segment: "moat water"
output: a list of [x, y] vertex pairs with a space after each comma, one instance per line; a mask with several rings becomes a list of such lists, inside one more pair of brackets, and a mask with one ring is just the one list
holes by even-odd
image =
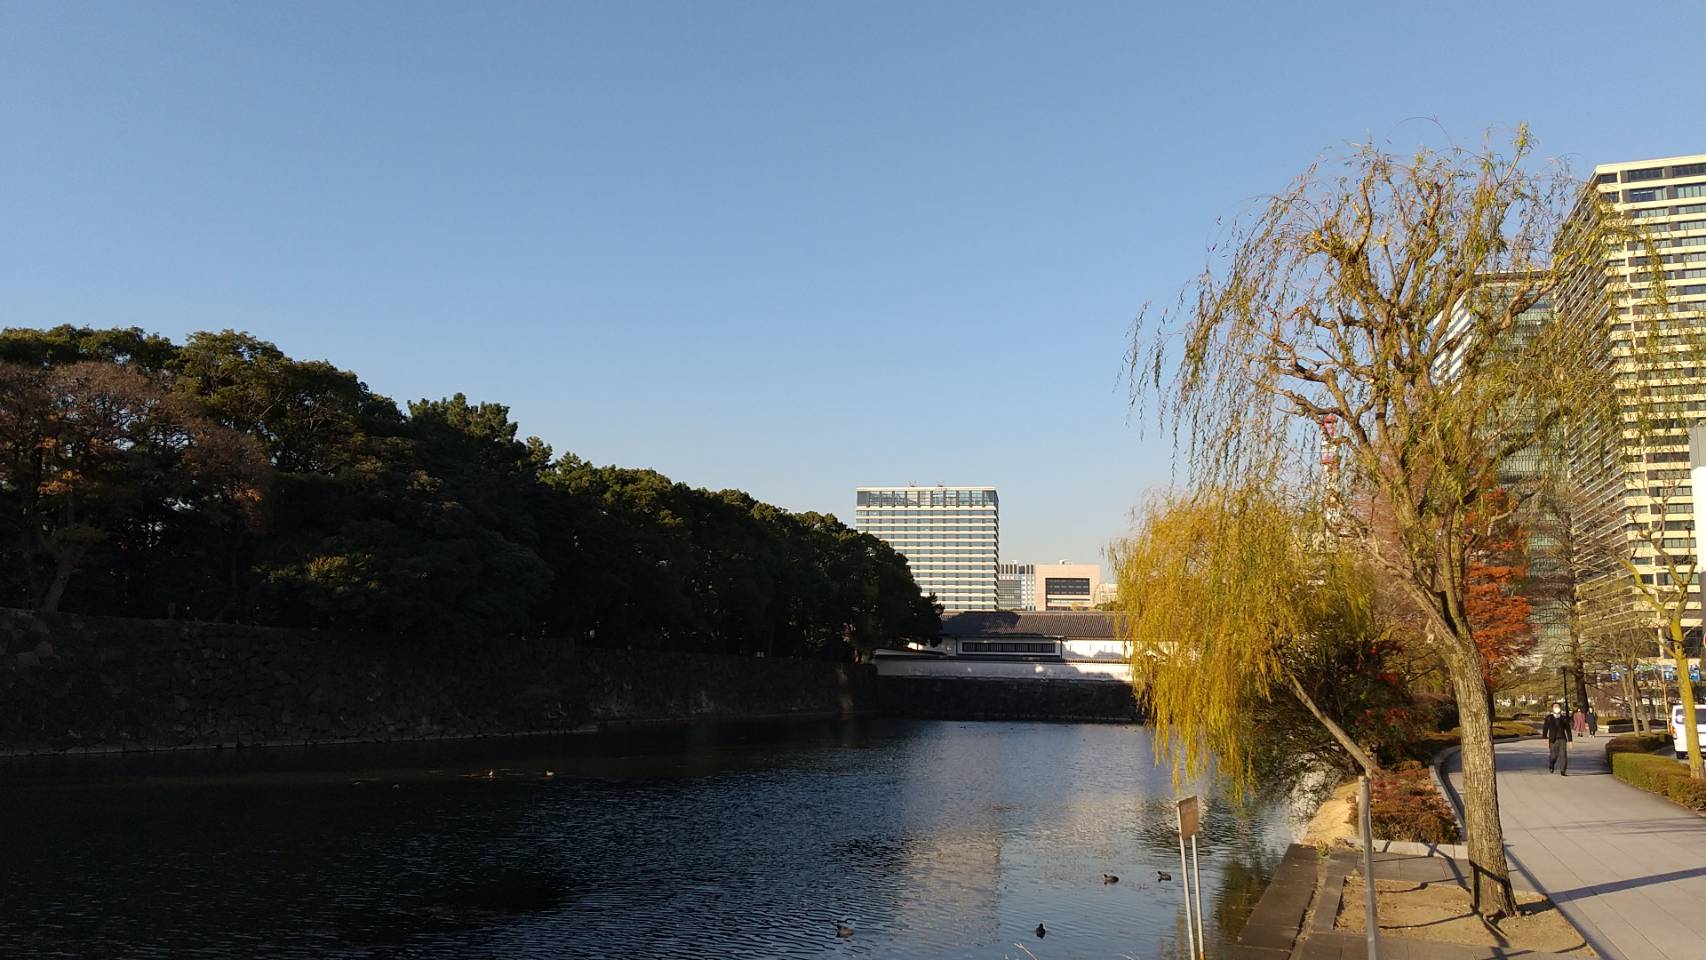
[[[835, 723], [694, 728], [631, 734], [450, 743], [179, 754], [0, 763], [0, 954], [7, 957], [978, 958], [1167, 958], [1184, 956], [1183, 903], [1170, 771], [1154, 764], [1150, 731], [1140, 726], [866, 720]], [[1237, 932], [1285, 847], [1292, 829], [1280, 805], [1211, 799], [1199, 845], [1210, 948]], [[853, 927], [852, 937], [837, 937], [837, 920]]]

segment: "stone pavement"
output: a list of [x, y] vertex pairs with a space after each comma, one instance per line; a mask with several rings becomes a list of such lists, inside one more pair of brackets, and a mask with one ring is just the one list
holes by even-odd
[[[1605, 960], [1703, 960], [1706, 956], [1706, 821], [1666, 800], [1612, 778], [1603, 751], [1606, 739], [1588, 739], [1572, 743], [1568, 778], [1546, 773], [1546, 744], [1536, 738], [1497, 745], [1498, 786], [1502, 821], [1511, 864], [1533, 887], [1547, 894]], [[1445, 766], [1453, 790], [1461, 790], [1461, 767], [1455, 755]]]

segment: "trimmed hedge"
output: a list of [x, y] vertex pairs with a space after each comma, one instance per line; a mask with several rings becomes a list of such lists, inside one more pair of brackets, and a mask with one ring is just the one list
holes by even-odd
[[[1458, 843], [1462, 839], [1452, 810], [1436, 789], [1427, 767], [1411, 763], [1406, 763], [1397, 768], [1385, 771], [1371, 783], [1370, 820], [1374, 837], [1386, 840], [1441, 844]], [[1354, 825], [1358, 820], [1357, 801], [1353, 796], [1348, 821]]]
[[1667, 798], [1689, 809], [1706, 813], [1706, 780], [1694, 780], [1689, 777], [1686, 765], [1664, 756], [1649, 753], [1617, 752], [1610, 756], [1614, 775], [1632, 785]]
[[1651, 754], [1658, 749], [1671, 743], [1671, 737], [1655, 734], [1642, 735], [1630, 733], [1616, 736], [1604, 747], [1608, 764], [1613, 764], [1614, 754], [1625, 753]]

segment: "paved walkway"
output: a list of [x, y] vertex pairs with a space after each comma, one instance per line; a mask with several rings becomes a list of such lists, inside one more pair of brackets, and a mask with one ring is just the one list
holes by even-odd
[[[1511, 866], [1549, 896], [1605, 960], [1702, 960], [1706, 955], [1706, 820], [1658, 797], [1612, 778], [1604, 758], [1604, 739], [1579, 740], [1572, 745], [1568, 778], [1546, 773], [1546, 745], [1536, 738], [1497, 745], [1498, 784], [1502, 819]], [[1446, 766], [1453, 788], [1461, 790], [1461, 765], [1455, 756]]]

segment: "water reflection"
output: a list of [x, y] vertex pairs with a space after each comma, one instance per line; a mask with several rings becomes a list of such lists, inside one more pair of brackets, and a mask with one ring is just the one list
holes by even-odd
[[[1178, 870], [1168, 771], [1154, 768], [1148, 731], [1133, 726], [875, 721], [782, 727], [700, 728], [623, 736], [10, 764], [5, 767], [0, 834], [9, 864], [0, 878], [0, 940], [22, 956], [653, 957], [1007, 957], [1023, 942], [1041, 958], [1180, 956], [1182, 890], [1155, 873]], [[1277, 808], [1215, 805], [1199, 842], [1212, 927], [1236, 929], [1283, 848], [1288, 828]], [[836, 921], [849, 922], [855, 935], [838, 939]]]

